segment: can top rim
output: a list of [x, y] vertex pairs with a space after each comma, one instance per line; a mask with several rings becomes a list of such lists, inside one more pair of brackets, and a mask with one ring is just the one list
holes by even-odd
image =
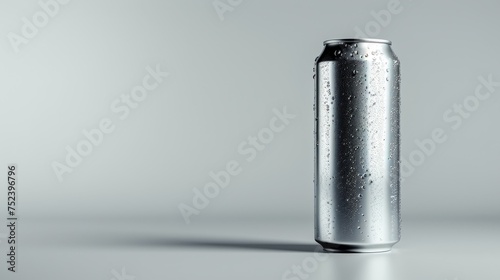
[[391, 45], [392, 43], [391, 41], [383, 39], [362, 38], [361, 38], [347, 38], [343, 39], [332, 39], [324, 41], [324, 45], [334, 44], [343, 43], [378, 43]]

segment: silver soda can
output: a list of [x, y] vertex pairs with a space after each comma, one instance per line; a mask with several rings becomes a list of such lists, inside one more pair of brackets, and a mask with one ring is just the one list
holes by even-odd
[[360, 252], [379, 252], [391, 250], [392, 246], [400, 240], [400, 66], [399, 61], [391, 48], [391, 41], [375, 39], [336, 39], [323, 42], [325, 47], [315, 64], [315, 102], [314, 106], [315, 122], [315, 169], [314, 173], [315, 203], [315, 239], [326, 251]]

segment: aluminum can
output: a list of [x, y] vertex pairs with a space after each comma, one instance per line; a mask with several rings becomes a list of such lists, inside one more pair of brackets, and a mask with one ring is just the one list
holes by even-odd
[[392, 49], [390, 41], [377, 39], [332, 39], [324, 42], [324, 50], [316, 60], [314, 69], [315, 89], [314, 113], [315, 117], [314, 133], [315, 137], [314, 181], [315, 195], [315, 239], [327, 251], [360, 252], [381, 252], [391, 250], [392, 246], [400, 240], [400, 112], [400, 63]]

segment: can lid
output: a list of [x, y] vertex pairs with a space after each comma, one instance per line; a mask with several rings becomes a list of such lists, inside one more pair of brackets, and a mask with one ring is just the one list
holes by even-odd
[[379, 43], [391, 45], [392, 43], [391, 41], [383, 39], [362, 38], [361, 38], [347, 38], [343, 39], [332, 39], [324, 41], [324, 45], [334, 44], [345, 43]]

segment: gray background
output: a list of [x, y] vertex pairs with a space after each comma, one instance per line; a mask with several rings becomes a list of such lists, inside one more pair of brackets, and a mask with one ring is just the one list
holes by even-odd
[[[314, 58], [322, 51], [322, 41], [331, 38], [354, 37], [356, 26], [362, 30], [376, 20], [371, 13], [387, 9], [388, 1], [243, 1], [219, 17], [211, 1], [70, 1], [16, 53], [8, 38], [10, 32], [21, 33], [23, 17], [31, 18], [40, 8], [38, 1], [1, 1], [0, 6], [0, 126], [3, 132], [0, 148], [0, 164], [17, 163], [19, 168], [19, 216], [34, 223], [32, 230], [42, 232], [35, 224], [48, 219], [106, 221], [155, 219], [153, 223], [168, 224], [169, 230], [192, 231], [198, 225], [186, 225], [178, 209], [180, 203], [191, 203], [194, 188], [201, 188], [210, 181], [209, 172], [222, 170], [230, 159], [240, 162], [243, 170], [198, 216], [192, 216], [192, 224], [220, 221], [297, 221], [307, 224], [306, 239], [312, 241], [313, 179], [312, 105], [313, 99], [312, 69]], [[498, 160], [500, 154], [498, 120], [500, 116], [500, 86], [455, 130], [443, 118], [443, 113], [473, 94], [480, 75], [500, 82], [498, 28], [500, 22], [498, 1], [418, 1], [400, 0], [399, 12], [373, 36], [391, 40], [402, 66], [402, 156], [407, 159], [417, 147], [414, 140], [429, 138], [434, 128], [442, 128], [448, 137], [402, 184], [403, 218], [407, 220], [444, 221], [467, 219], [487, 219], [496, 225], [500, 219]], [[83, 138], [82, 130], [95, 128], [105, 116], [111, 119], [117, 128], [59, 183], [51, 165], [55, 161], [64, 162], [66, 145], [73, 147]], [[158, 63], [170, 76], [122, 121], [110, 109], [111, 102], [141, 83], [148, 65], [154, 67]], [[238, 145], [267, 126], [275, 109], [285, 108], [297, 117], [248, 163], [238, 151]], [[46, 240], [37, 232], [31, 244], [45, 244]], [[19, 235], [29, 243], [30, 235], [21, 226]], [[0, 206], [5, 204], [6, 193], [2, 190]], [[23, 271], [31, 271], [26, 260]], [[6, 171], [0, 177], [5, 182]]]

